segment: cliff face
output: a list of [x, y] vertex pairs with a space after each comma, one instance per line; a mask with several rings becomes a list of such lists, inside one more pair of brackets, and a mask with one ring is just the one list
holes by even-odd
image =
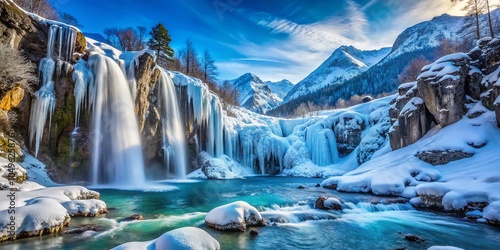
[[478, 46], [467, 54], [461, 53], [453, 54], [442, 57], [432, 64], [424, 67], [416, 82], [403, 84], [399, 88], [399, 95], [391, 107], [390, 114], [393, 123], [393, 127], [390, 133], [390, 142], [393, 150], [408, 146], [423, 137], [433, 126], [438, 125], [445, 127], [456, 122], [466, 115], [471, 119], [484, 113], [484, 108], [496, 112], [497, 123], [500, 127], [500, 84], [498, 80], [500, 75], [499, 59], [500, 49], [500, 40], [496, 39], [485, 38], [478, 42]]
[[[56, 101], [50, 129], [46, 126], [40, 148], [39, 159], [47, 163], [47, 168], [53, 179], [59, 182], [66, 182], [74, 180], [81, 180], [81, 176], [86, 176], [88, 169], [92, 145], [88, 138], [90, 129], [89, 122], [89, 114], [82, 114], [80, 127], [77, 134], [72, 133], [75, 129], [75, 108], [74, 85], [72, 77], [74, 58], [67, 62], [58, 60], [53, 78]], [[30, 16], [13, 4], [7, 1], [0, 1], [0, 42], [22, 51], [28, 60], [38, 65], [47, 53], [47, 46], [50, 23], [34, 16]], [[16, 88], [7, 92], [0, 91], [0, 109], [11, 112], [17, 117], [17, 121], [12, 121], [10, 125], [15, 133], [16, 143], [31, 150], [32, 146], [29, 140], [28, 132], [31, 105], [33, 97], [26, 89]], [[77, 32], [75, 48], [76, 53], [84, 53], [86, 48], [86, 42], [83, 34]], [[39, 84], [29, 86], [34, 90], [39, 89]]]

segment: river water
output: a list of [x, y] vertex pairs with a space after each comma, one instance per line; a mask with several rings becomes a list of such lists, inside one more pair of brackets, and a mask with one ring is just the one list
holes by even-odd
[[[196, 226], [205, 230], [220, 242], [222, 249], [364, 249], [426, 249], [433, 245], [449, 245], [467, 249], [500, 249], [500, 228], [474, 222], [444, 214], [430, 211], [415, 210], [403, 200], [391, 197], [381, 197], [365, 194], [341, 193], [315, 186], [322, 179], [272, 177], [253, 177], [240, 180], [217, 180], [182, 182], [157, 182], [154, 188], [146, 187], [142, 190], [133, 191], [110, 189], [98, 189], [110, 209], [109, 213], [93, 218], [73, 218], [69, 229], [90, 225], [101, 227], [103, 231], [97, 232], [89, 231], [82, 234], [59, 234], [19, 240], [14, 243], [1, 243], [0, 249], [24, 250], [29, 249], [108, 249], [129, 241], [146, 241], [151, 240], [172, 229], [187, 226]], [[268, 222], [268, 226], [258, 228], [260, 234], [256, 237], [251, 237], [248, 232], [220, 232], [207, 227], [203, 221], [207, 212], [213, 208], [238, 200], [243, 200], [258, 208]], [[342, 211], [325, 211], [313, 209], [315, 200], [321, 195], [338, 198], [344, 203]], [[403, 236], [410, 233], [418, 236], [426, 240], [420, 243], [406, 241]], [[128, 222], [120, 220], [133, 214], [142, 214], [145, 220]], [[305, 189], [297, 189], [300, 184]]]

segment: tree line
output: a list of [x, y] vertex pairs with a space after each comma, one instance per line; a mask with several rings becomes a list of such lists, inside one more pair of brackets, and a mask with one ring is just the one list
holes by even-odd
[[[460, 2], [464, 2], [464, 5], [461, 10], [466, 12], [467, 17], [463, 30], [468, 34], [468, 38], [473, 38], [477, 40], [481, 39], [482, 35], [481, 33], [484, 23], [486, 23], [489, 32], [489, 36], [493, 38], [495, 35], [494, 23], [499, 20], [494, 20], [491, 15], [491, 9], [499, 7], [491, 4], [492, 1], [488, 0], [449, 0], [455, 3]], [[481, 16], [486, 13], [486, 17], [482, 20]]]

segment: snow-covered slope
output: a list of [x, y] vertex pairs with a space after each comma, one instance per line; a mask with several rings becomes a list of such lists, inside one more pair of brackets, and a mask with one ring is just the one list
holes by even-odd
[[411, 27], [402, 32], [397, 38], [393, 45], [393, 48], [388, 57], [381, 61], [382, 64], [399, 56], [405, 53], [431, 48], [440, 47], [443, 39], [454, 41], [464, 36], [460, 33], [465, 21], [465, 17], [451, 16], [447, 14], [443, 14], [428, 21], [422, 22]]
[[296, 85], [287, 95], [284, 99], [284, 102], [288, 102], [301, 96], [318, 90], [326, 86], [337, 83], [341, 83], [365, 71], [383, 59], [392, 50], [389, 48], [383, 48], [379, 50], [366, 51], [360, 50], [352, 46], [341, 46], [333, 52], [331, 56], [314, 71]]
[[294, 84], [289, 81], [285, 79], [283, 79], [283, 80], [275, 82], [269, 81], [264, 82], [268, 85], [271, 90], [271, 92], [277, 95], [278, 95], [279, 98], [283, 99], [294, 86]]
[[283, 100], [276, 94], [272, 93], [271, 88], [265, 83], [257, 76], [251, 73], [247, 73], [234, 80], [229, 81], [233, 87], [237, 90], [239, 94], [238, 99], [239, 105], [249, 110], [259, 113], [265, 113], [269, 110], [274, 108], [280, 104]]

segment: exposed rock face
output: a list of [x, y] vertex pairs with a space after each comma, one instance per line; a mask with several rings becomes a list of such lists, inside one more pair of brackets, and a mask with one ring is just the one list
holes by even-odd
[[155, 68], [156, 64], [155, 64], [153, 56], [148, 53], [145, 53], [139, 57], [139, 64], [138, 64], [135, 72], [135, 76], [137, 83], [137, 95], [135, 101], [135, 111], [138, 117], [139, 127], [143, 140], [143, 149], [145, 162], [148, 165], [164, 153], [159, 151], [161, 151], [161, 119], [158, 100], [156, 95], [158, 92], [158, 86], [157, 82], [161, 72]]
[[7, 92], [4, 96], [0, 98], [0, 110], [9, 111], [13, 108], [17, 107], [21, 102], [23, 99], [25, 94], [25, 90], [20, 87], [16, 87]]
[[154, 74], [153, 69], [154, 71], [155, 63], [153, 57], [149, 53], [145, 53], [139, 57], [139, 65], [136, 65], [137, 69], [135, 72], [135, 76], [137, 83], [137, 95], [135, 101], [135, 111], [138, 117], [139, 129], [141, 131], [143, 131], [145, 125], [146, 115], [149, 108], [150, 102], [149, 98], [150, 91], [154, 86], [158, 79], [158, 75]]
[[411, 83], [402, 84], [398, 89], [400, 95], [396, 99], [389, 112], [390, 117], [394, 124], [389, 133], [391, 148], [395, 150], [412, 144], [421, 138], [432, 128], [433, 118], [432, 116], [426, 107], [424, 101], [419, 96], [416, 82], [409, 82]]
[[471, 157], [475, 154], [468, 152], [466, 152], [458, 150], [429, 150], [431, 151], [418, 152], [416, 156], [421, 160], [429, 163], [435, 166], [436, 165], [443, 165], [449, 163], [449, 162], [459, 160], [465, 158]]
[[343, 114], [337, 118], [334, 124], [334, 131], [336, 139], [338, 151], [340, 156], [344, 156], [348, 155], [360, 144], [362, 132], [366, 126], [364, 123], [363, 119], [356, 114], [347, 112], [348, 113]]
[[465, 83], [469, 75], [470, 57], [466, 54], [458, 53], [443, 57], [434, 63], [423, 68], [418, 80], [417, 85], [419, 94], [429, 111], [433, 116], [438, 124], [445, 127], [456, 122], [461, 119], [466, 112], [465, 105], [466, 101], [465, 92]]
[[0, 4], [0, 34], [2, 34], [0, 37], [0, 43], [5, 44], [10, 44], [14, 48], [18, 48], [21, 40], [24, 35], [29, 32], [34, 32], [35, 28], [31, 22], [30, 18], [21, 10], [14, 5], [9, 3], [3, 0]]

